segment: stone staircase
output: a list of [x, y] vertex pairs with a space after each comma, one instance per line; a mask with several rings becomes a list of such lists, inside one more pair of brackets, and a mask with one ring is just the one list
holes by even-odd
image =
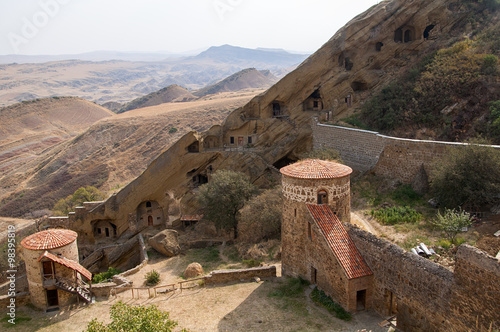
[[57, 277], [55, 282], [55, 286], [59, 289], [74, 294], [78, 294], [84, 301], [88, 303], [92, 302], [92, 296], [90, 291], [85, 287], [87, 285], [82, 281], [80, 281], [81, 283], [86, 285], [78, 285], [78, 283], [61, 277]]

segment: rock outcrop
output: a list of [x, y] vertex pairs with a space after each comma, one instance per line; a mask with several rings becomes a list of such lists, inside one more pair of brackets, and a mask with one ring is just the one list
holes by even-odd
[[168, 257], [172, 257], [178, 255], [181, 249], [179, 245], [178, 239], [178, 235], [177, 231], [173, 230], [165, 230], [160, 232], [148, 240], [148, 244], [157, 251], [164, 255]]
[[185, 270], [183, 274], [183, 277], [187, 279], [192, 278], [199, 277], [197, 276], [202, 276], [204, 273], [202, 266], [198, 263], [194, 262], [194, 263], [189, 264], [187, 268]]

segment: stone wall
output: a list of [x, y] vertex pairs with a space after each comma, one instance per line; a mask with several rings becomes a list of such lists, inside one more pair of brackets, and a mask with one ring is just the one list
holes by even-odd
[[247, 269], [229, 270], [222, 270], [212, 271], [209, 275], [205, 277], [205, 284], [216, 284], [229, 282], [243, 280], [249, 280], [254, 277], [265, 278], [271, 278], [276, 277], [276, 266], [267, 266], [265, 267], [251, 268]]
[[404, 331], [469, 331], [474, 325], [479, 314], [480, 327], [476, 331], [486, 331], [490, 324], [498, 328], [499, 321], [500, 267], [499, 260], [475, 248], [462, 245], [457, 254], [456, 269], [454, 273], [424, 258], [405, 251], [399, 247], [351, 225], [345, 224], [349, 234], [374, 274], [372, 301], [372, 307], [383, 316], [391, 316], [389, 300], [390, 293], [397, 299], [397, 320], [398, 328]]
[[[428, 175], [431, 170], [433, 161], [436, 157], [440, 157], [446, 154], [449, 148], [462, 148], [465, 144], [459, 143], [396, 138], [382, 135], [376, 132], [321, 124], [314, 118], [312, 123], [314, 148], [331, 147], [339, 151], [345, 164], [357, 170], [364, 171], [373, 170], [378, 175], [398, 179], [404, 183], [412, 183], [422, 167]], [[499, 150], [500, 146], [493, 146]]]

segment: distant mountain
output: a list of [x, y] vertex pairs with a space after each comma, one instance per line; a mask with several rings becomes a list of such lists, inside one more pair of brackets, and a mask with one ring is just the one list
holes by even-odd
[[196, 96], [200, 97], [223, 92], [236, 91], [249, 88], [266, 88], [271, 86], [278, 81], [278, 78], [272, 74], [269, 70], [262, 70], [260, 71], [254, 68], [249, 68], [238, 72], [226, 78], [219, 82], [201, 89], [193, 93]]
[[186, 89], [178, 85], [170, 85], [158, 91], [154, 92], [142, 97], [135, 99], [128, 103], [123, 106], [117, 113], [121, 113], [135, 109], [151, 106], [160, 105], [158, 104], [173, 102], [185, 102], [190, 101], [197, 98]]
[[[253, 64], [252, 66], [261, 69], [273, 69], [269, 67], [276, 66], [282, 68], [299, 64], [306, 59], [308, 55], [300, 54], [294, 54], [278, 49], [250, 49], [228, 45], [224, 45], [222, 46], [212, 47], [196, 56], [197, 59], [211, 59], [215, 61], [222, 62], [230, 61], [234, 63], [239, 63], [243, 62]], [[266, 67], [262, 67], [264, 63]]]
[[[36, 63], [0, 64], [0, 106], [6, 106], [21, 101], [56, 96], [76, 96], [102, 104], [109, 102], [124, 104], [165, 87], [176, 84], [191, 90], [198, 90], [225, 78], [241, 70], [252, 67], [261, 70], [270, 70], [276, 77], [282, 77], [292, 70], [305, 59], [307, 55], [292, 54], [281, 50], [257, 50], [226, 45], [217, 47], [212, 47], [196, 56], [172, 57], [156, 61], [135, 61], [110, 60], [104, 61], [70, 60]], [[120, 52], [94, 52], [87, 54], [88, 58], [115, 57]], [[137, 54], [142, 57], [148, 54]]]

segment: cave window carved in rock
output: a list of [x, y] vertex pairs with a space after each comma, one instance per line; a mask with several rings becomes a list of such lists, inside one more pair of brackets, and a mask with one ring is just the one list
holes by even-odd
[[188, 146], [188, 152], [193, 153], [195, 153], [199, 152], [199, 142], [197, 141]]
[[146, 207], [149, 208], [151, 208], [152, 205], [150, 201], [147, 201], [146, 203]]
[[230, 139], [230, 144], [233, 145], [235, 144], [235, 137], [231, 136]]
[[347, 95], [345, 99], [345, 102], [349, 108], [350, 107], [352, 106], [352, 97], [349, 93], [349, 95]]
[[432, 25], [427, 26], [424, 31], [423, 34], [424, 39], [427, 40], [428, 40], [431, 34], [431, 32], [435, 26], [434, 24], [430, 24]]
[[304, 107], [304, 111], [320, 111], [323, 109], [323, 105], [319, 89], [316, 89], [303, 103]]

